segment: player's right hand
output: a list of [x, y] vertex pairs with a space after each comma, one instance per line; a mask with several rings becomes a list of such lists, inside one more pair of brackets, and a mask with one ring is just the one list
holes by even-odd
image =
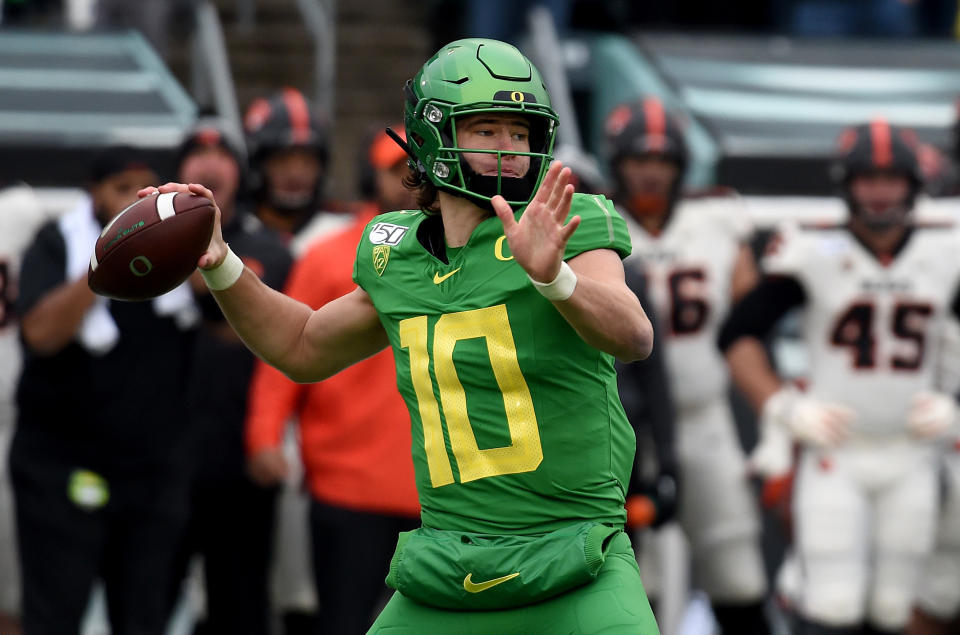
[[947, 435], [952, 431], [956, 431], [958, 421], [958, 410], [956, 400], [950, 395], [932, 391], [921, 391], [914, 396], [911, 408], [908, 414], [907, 425], [911, 433], [919, 439], [936, 439]]
[[271, 487], [283, 483], [289, 475], [290, 468], [282, 449], [283, 448], [265, 448], [257, 451], [247, 460], [247, 470], [254, 482], [263, 487]]
[[138, 191], [138, 197], [143, 198], [157, 193], [180, 192], [204, 197], [211, 201], [215, 209], [215, 216], [214, 227], [210, 242], [206, 251], [198, 258], [197, 266], [202, 269], [212, 269], [224, 262], [228, 252], [228, 247], [222, 236], [221, 223], [221, 211], [214, 198], [212, 191], [200, 184], [188, 184], [169, 182], [158, 187], [147, 187]]
[[562, 263], [566, 244], [580, 223], [580, 216], [575, 216], [566, 222], [571, 206], [574, 188], [570, 181], [573, 173], [558, 161], [553, 161], [550, 166], [535, 196], [526, 207], [518, 222], [514, 217], [514, 212], [505, 199], [499, 195], [492, 197], [491, 202], [495, 212], [503, 224], [505, 237], [515, 260], [533, 280], [547, 284], [557, 277]]
[[820, 447], [834, 447], [845, 441], [849, 436], [851, 427], [856, 417], [856, 411], [844, 405], [822, 402], [804, 395], [790, 388], [785, 388], [769, 398], [764, 407], [764, 412], [779, 419], [780, 423], [798, 441]]

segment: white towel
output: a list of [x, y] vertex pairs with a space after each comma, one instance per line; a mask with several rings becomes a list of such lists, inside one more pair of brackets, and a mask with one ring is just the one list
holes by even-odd
[[[93, 248], [102, 230], [93, 212], [92, 201], [89, 197], [84, 197], [83, 201], [59, 219], [58, 224], [66, 246], [66, 278], [71, 281], [86, 275]], [[94, 355], [103, 355], [110, 351], [119, 340], [120, 332], [109, 310], [109, 300], [99, 295], [84, 317], [77, 338], [81, 345]], [[167, 293], [153, 300], [153, 309], [158, 316], [173, 318], [180, 329], [185, 330], [198, 324], [201, 317], [188, 284], [184, 283]]]
[[[92, 201], [89, 197], [85, 197], [73, 210], [66, 213], [59, 219], [58, 224], [66, 246], [66, 279], [72, 281], [86, 275], [92, 250], [102, 230], [94, 215]], [[77, 337], [80, 343], [92, 354], [103, 355], [113, 348], [119, 339], [119, 330], [109, 311], [109, 302], [107, 298], [98, 296], [85, 315]]]

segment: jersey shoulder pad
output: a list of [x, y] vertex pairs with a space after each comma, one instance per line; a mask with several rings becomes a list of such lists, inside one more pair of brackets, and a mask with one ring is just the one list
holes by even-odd
[[369, 221], [363, 231], [357, 246], [356, 258], [354, 264], [353, 279], [360, 287], [365, 287], [365, 283], [382, 275], [386, 265], [391, 257], [408, 250], [417, 239], [416, 234], [417, 227], [427, 216], [422, 210], [403, 210], [378, 215]]
[[602, 195], [586, 194], [574, 194], [568, 219], [579, 214], [581, 220], [580, 225], [571, 237], [566, 247], [564, 258], [569, 259], [581, 253], [595, 249], [613, 249], [624, 259], [630, 254], [632, 249], [629, 234], [626, 223], [611, 201]]
[[678, 204], [683, 213], [689, 215], [689, 222], [695, 223], [700, 226], [709, 225], [712, 231], [719, 232], [730, 236], [738, 242], [746, 242], [754, 232], [754, 226], [743, 200], [736, 191], [728, 188], [719, 188], [722, 195], [696, 195], [682, 198]]

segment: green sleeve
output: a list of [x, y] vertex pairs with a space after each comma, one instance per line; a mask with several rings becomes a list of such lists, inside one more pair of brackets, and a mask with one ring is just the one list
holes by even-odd
[[623, 258], [629, 256], [632, 250], [631, 242], [626, 224], [609, 199], [600, 195], [575, 194], [571, 206], [570, 217], [577, 215], [581, 216], [581, 223], [568, 242], [564, 256], [565, 261], [583, 252], [597, 249], [613, 249]]

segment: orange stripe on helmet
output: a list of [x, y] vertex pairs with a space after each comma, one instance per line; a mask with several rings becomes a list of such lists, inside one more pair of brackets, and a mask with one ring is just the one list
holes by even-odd
[[301, 92], [292, 88], [286, 88], [283, 92], [283, 99], [288, 111], [291, 125], [291, 142], [296, 143], [306, 143], [310, 138], [311, 134], [309, 109], [306, 100]]
[[643, 104], [644, 116], [646, 127], [646, 135], [649, 140], [649, 151], [664, 151], [666, 143], [666, 116], [664, 108], [660, 100], [654, 97], [649, 97], [644, 99]]
[[889, 123], [882, 119], [878, 119], [871, 122], [870, 126], [870, 130], [872, 150], [872, 161], [874, 166], [878, 168], [890, 167], [893, 162], [893, 154], [891, 129]]

